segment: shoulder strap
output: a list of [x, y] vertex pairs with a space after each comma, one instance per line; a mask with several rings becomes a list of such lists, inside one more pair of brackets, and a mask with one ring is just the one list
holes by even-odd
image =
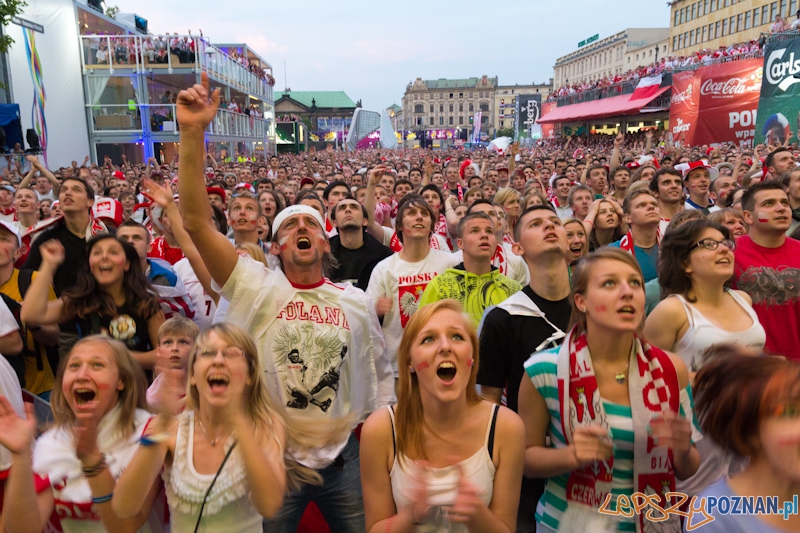
[[684, 309], [689, 323], [690, 327], [694, 327], [694, 316], [692, 308], [684, 298], [684, 297], [678, 294], [672, 295], [680, 302]]
[[390, 416], [392, 428], [393, 444], [393, 454], [396, 459], [396, 450], [396, 439], [395, 420], [393, 406], [387, 406]]
[[499, 409], [499, 405], [494, 405], [492, 414], [490, 424], [489, 430], [487, 434], [487, 440], [486, 445], [488, 453], [491, 459], [493, 459], [493, 448], [496, 426], [497, 416]]
[[18, 276], [18, 289], [20, 294], [23, 299], [32, 282], [33, 270], [29, 269], [20, 269]]

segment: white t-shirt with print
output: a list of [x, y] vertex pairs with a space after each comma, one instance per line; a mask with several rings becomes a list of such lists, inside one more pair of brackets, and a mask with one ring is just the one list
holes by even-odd
[[392, 299], [392, 307], [383, 318], [382, 326], [387, 351], [396, 377], [398, 374], [397, 353], [404, 328], [416, 310], [421, 296], [427, 285], [435, 276], [456, 265], [460, 262], [459, 258], [449, 252], [431, 249], [424, 260], [414, 263], [410, 263], [401, 259], [399, 254], [395, 254], [378, 263], [372, 273], [366, 294], [376, 303], [380, 297], [388, 297]]
[[182, 282], [192, 302], [195, 312], [193, 320], [200, 329], [205, 329], [211, 326], [217, 307], [212, 298], [205, 292], [199, 279], [190, 264], [186, 257], [175, 263], [172, 267]]

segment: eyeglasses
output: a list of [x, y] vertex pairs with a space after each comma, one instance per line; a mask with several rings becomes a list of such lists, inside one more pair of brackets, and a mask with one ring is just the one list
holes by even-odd
[[800, 402], [790, 400], [785, 403], [776, 407], [773, 413], [773, 416], [784, 419], [788, 418], [792, 418], [792, 419], [800, 417]]
[[711, 238], [707, 238], [700, 241], [688, 249], [687, 252], [690, 252], [695, 249], [702, 246], [707, 250], [712, 251], [717, 250], [720, 245], [724, 245], [729, 251], [735, 250], [736, 246], [735, 242], [733, 240], [725, 239], [721, 241], [718, 241]]
[[205, 349], [198, 352], [199, 357], [212, 359], [215, 358], [217, 354], [221, 352], [223, 356], [226, 360], [231, 360], [239, 358], [245, 355], [245, 352], [239, 348], [235, 347], [229, 347], [222, 350]]

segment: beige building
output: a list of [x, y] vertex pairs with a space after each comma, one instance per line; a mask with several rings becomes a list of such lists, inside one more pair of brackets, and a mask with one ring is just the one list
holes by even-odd
[[622, 74], [632, 69], [652, 63], [656, 60], [656, 48], [658, 48], [658, 59], [662, 58], [665, 53], [670, 32], [669, 28], [629, 28], [610, 36], [592, 41], [597, 36], [581, 42], [577, 50], [557, 59], [554, 68], [554, 87], [558, 88], [568, 84], [586, 81], [593, 81], [608, 75]]
[[708, 48], [715, 49], [722, 45], [728, 46], [735, 43], [759, 38], [762, 33], [768, 33], [777, 15], [788, 17], [793, 21], [798, 7], [798, 0], [777, 0], [772, 2], [763, 0], [673, 0], [671, 4], [670, 29], [670, 37], [671, 55], [686, 56], [698, 50]]
[[424, 80], [418, 78], [407, 86], [402, 102], [402, 124], [404, 130], [441, 130], [464, 129], [472, 131], [471, 119], [478, 110], [482, 110], [482, 130], [488, 133], [492, 126], [492, 118], [495, 112], [494, 99], [495, 89], [498, 83], [498, 77], [489, 78], [485, 75], [479, 78]]
[[497, 86], [494, 95], [494, 108], [496, 111], [491, 121], [493, 130], [509, 129], [515, 127], [515, 117], [517, 97], [520, 95], [540, 95], [540, 101], [544, 102], [552, 91], [553, 87], [552, 77], [548, 83], [525, 85], [515, 85]]

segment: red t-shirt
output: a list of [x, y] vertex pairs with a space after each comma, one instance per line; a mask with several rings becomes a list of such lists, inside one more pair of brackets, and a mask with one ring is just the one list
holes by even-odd
[[753, 302], [753, 306], [767, 335], [765, 352], [783, 355], [791, 359], [800, 360], [798, 349], [800, 345], [800, 241], [789, 238], [778, 248], [766, 248], [755, 244], [749, 236], [745, 235], [738, 240], [735, 252], [735, 262], [734, 283], [736, 288], [749, 294]]

